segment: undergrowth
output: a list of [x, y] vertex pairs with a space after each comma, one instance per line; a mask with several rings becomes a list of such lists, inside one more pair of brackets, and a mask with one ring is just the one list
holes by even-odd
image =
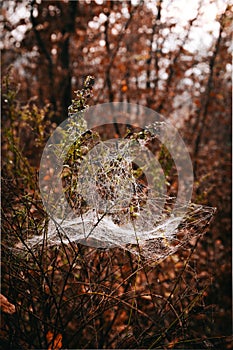
[[[17, 100], [17, 92], [10, 77], [6, 77], [3, 85], [2, 138], [2, 292], [16, 308], [15, 314], [2, 314], [1, 349], [67, 349], [104, 348], [191, 349], [220, 348], [225, 339], [212, 336], [212, 319], [213, 307], [205, 303], [211, 286], [211, 276], [205, 271], [207, 255], [200, 238], [190, 241], [189, 249], [179, 251], [162, 262], [152, 261], [148, 263], [130, 253], [119, 248], [105, 250], [87, 247], [77, 243], [63, 244], [62, 240], [59, 246], [48, 246], [46, 241], [48, 217], [43, 207], [37, 183], [39, 161], [42, 150], [49, 135], [55, 127], [50, 121], [49, 108], [40, 109], [32, 102], [22, 107]], [[43, 243], [34, 250], [27, 246], [27, 238], [44, 234]], [[20, 246], [25, 246], [24, 251], [16, 248]]]

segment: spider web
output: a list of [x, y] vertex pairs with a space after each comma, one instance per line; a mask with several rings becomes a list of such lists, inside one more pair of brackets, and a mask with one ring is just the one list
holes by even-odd
[[[63, 157], [63, 165], [59, 177], [63, 190], [61, 194], [56, 194], [56, 204], [51, 212], [46, 237], [47, 245], [69, 244], [74, 242], [93, 247], [108, 249], [118, 247], [145, 258], [159, 261], [176, 252], [179, 248], [188, 246], [191, 239], [199, 237], [204, 234], [215, 212], [215, 208], [189, 203], [178, 202], [176, 197], [169, 195], [164, 176], [157, 162], [151, 168], [152, 160], [148, 155], [148, 150], [146, 146], [151, 140], [150, 127], [147, 128], [147, 132], [127, 132], [122, 142], [115, 140], [104, 142], [98, 132], [86, 129], [85, 122], [82, 114], [76, 121], [76, 132], [69, 135], [74, 141], [71, 148], [61, 144], [55, 149], [63, 152], [58, 153], [58, 157]], [[45, 241], [45, 232], [40, 236], [34, 236], [27, 241], [27, 246], [34, 249]], [[139, 148], [144, 150], [140, 153], [140, 161], [134, 161]], [[156, 128], [160, 130], [165, 126], [164, 122], [156, 124]], [[149, 177], [156, 179], [155, 186], [150, 186]], [[54, 188], [52, 194], [56, 193], [56, 188]]]

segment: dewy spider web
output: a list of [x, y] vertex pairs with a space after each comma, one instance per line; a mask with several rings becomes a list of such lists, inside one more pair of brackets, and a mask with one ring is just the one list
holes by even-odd
[[[70, 117], [57, 128], [44, 149], [40, 169], [40, 187], [44, 204], [50, 217], [47, 235], [47, 244], [56, 245], [63, 243], [77, 242], [97, 248], [109, 248], [120, 247], [141, 255], [148, 259], [160, 260], [175, 252], [180, 246], [186, 246], [192, 238], [203, 234], [216, 209], [190, 203], [193, 179], [191, 162], [183, 142], [176, 130], [153, 111], [141, 106], [122, 103], [113, 103], [96, 106], [86, 110], [78, 113], [70, 113]], [[174, 195], [169, 194], [168, 172], [177, 178], [178, 189]], [[29, 247], [34, 248], [44, 240], [44, 235], [33, 237], [26, 242]], [[116, 117], [118, 122], [118, 139], [112, 131], [116, 129]], [[142, 117], [149, 123], [141, 126], [139, 122]], [[99, 117], [103, 123], [98, 122]]]

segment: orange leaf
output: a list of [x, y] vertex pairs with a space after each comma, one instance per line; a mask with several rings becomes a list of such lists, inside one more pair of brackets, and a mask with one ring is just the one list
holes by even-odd
[[49, 331], [48, 332], [46, 335], [46, 338], [49, 344], [48, 349], [49, 350], [58, 350], [62, 349], [62, 336], [63, 335], [59, 334], [54, 338], [54, 336], [53, 332]]
[[126, 92], [128, 89], [127, 85], [123, 85], [121, 88], [122, 92]]
[[51, 178], [51, 176], [47, 175], [45, 175], [43, 179], [45, 181], [49, 181]]
[[177, 338], [175, 338], [175, 339], [171, 341], [168, 345], [168, 349], [170, 349], [174, 348], [175, 344], [178, 344], [176, 343], [180, 340]]

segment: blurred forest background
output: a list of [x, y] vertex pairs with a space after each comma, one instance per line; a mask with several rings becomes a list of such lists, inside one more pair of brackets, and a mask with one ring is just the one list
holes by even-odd
[[[231, 302], [231, 146], [232, 1], [224, 0], [167, 0], [125, 1], [87, 0], [77, 1], [9, 0], [1, 3], [1, 9], [2, 133], [2, 292], [16, 308], [16, 313], [2, 312], [1, 349], [15, 349], [44, 348], [50, 349], [73, 348], [199, 348], [232, 349]], [[133, 259], [119, 252], [125, 271], [112, 251], [106, 259], [103, 252], [93, 258], [92, 270], [88, 271], [90, 250], [85, 255], [80, 247], [83, 257], [75, 276], [68, 259], [74, 253], [63, 248], [63, 255], [55, 249], [46, 252], [47, 258], [43, 261], [44, 252], [38, 252], [25, 260], [8, 251], [9, 242], [16, 242], [19, 234], [42, 229], [41, 223], [45, 217], [37, 185], [37, 173], [43, 148], [49, 136], [59, 123], [67, 118], [67, 109], [73, 97], [73, 92], [82, 86], [83, 77], [89, 74], [94, 75], [96, 80], [90, 105], [116, 101], [124, 101], [144, 105], [160, 113], [177, 127], [189, 150], [193, 164], [195, 180], [193, 202], [217, 208], [217, 212], [206, 234], [190, 248], [190, 252], [183, 251], [151, 268], [144, 277], [136, 274], [133, 283], [130, 277], [136, 270]], [[133, 304], [122, 303], [112, 293], [112, 299], [107, 300], [94, 289], [96, 294], [89, 298], [85, 280], [96, 279], [94, 285], [98, 287], [104, 283], [103, 273], [109, 264], [113, 267], [120, 266], [119, 289], [126, 298], [138, 283], [140, 289], [147, 282], [149, 293]], [[74, 306], [67, 302], [78, 293], [83, 295]], [[57, 286], [63, 279], [67, 276], [62, 293]], [[63, 258], [67, 261], [68, 270], [61, 262]], [[96, 273], [103, 277], [97, 281]], [[104, 306], [102, 311], [98, 308], [100, 303]]]

